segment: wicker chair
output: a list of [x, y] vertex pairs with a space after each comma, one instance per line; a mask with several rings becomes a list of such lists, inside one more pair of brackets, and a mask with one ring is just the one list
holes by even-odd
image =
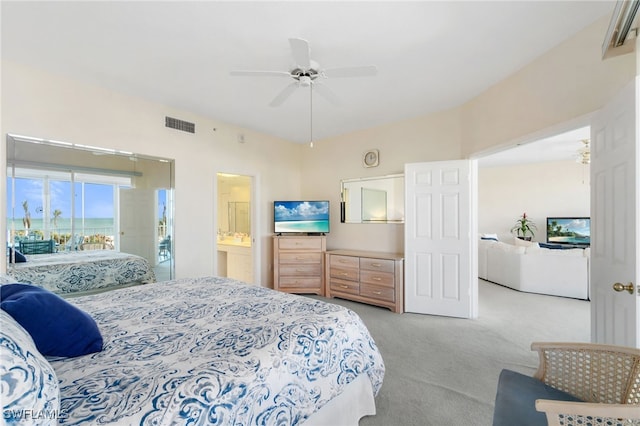
[[640, 349], [608, 345], [585, 343], [533, 343], [531, 349], [538, 351], [540, 363], [534, 377], [552, 387], [574, 395], [586, 402], [567, 402], [540, 399], [536, 401], [536, 409], [546, 414], [549, 426], [598, 425], [640, 425]]

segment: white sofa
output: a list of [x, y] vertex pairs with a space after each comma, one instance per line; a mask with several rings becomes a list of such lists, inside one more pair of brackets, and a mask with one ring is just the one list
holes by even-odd
[[481, 239], [478, 246], [478, 274], [479, 278], [509, 287], [520, 291], [589, 300], [589, 248], [557, 249], [541, 248], [538, 244], [516, 240], [516, 244], [509, 244], [497, 241]]

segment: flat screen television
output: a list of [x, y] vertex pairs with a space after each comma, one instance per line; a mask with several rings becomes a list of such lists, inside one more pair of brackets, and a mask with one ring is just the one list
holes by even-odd
[[289, 233], [328, 234], [330, 227], [329, 200], [319, 201], [299, 200], [297, 201], [274, 201], [274, 231], [276, 234]]
[[590, 245], [590, 217], [547, 217], [547, 242], [553, 244], [559, 244], [582, 245], [586, 246]]

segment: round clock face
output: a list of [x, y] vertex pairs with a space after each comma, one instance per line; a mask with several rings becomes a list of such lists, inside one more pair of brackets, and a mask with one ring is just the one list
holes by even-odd
[[376, 150], [372, 150], [367, 152], [366, 152], [363, 159], [365, 166], [370, 167], [376, 166], [378, 163], [378, 154]]

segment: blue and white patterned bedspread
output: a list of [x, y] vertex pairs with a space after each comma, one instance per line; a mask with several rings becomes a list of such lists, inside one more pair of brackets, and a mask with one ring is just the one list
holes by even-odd
[[191, 425], [297, 425], [342, 391], [345, 386], [361, 374], [368, 375], [376, 396], [381, 386], [384, 374], [384, 363], [373, 339], [357, 314], [343, 307], [310, 298], [288, 294], [219, 277], [164, 281], [154, 285], [127, 288], [69, 300], [96, 318], [105, 343], [102, 352], [77, 358], [52, 361], [61, 388], [61, 409], [66, 418], [59, 420], [62, 424]]
[[66, 294], [106, 288], [135, 282], [144, 283], [155, 282], [155, 274], [149, 262], [141, 256], [110, 250], [88, 250], [90, 251], [62, 252], [50, 254], [27, 255], [27, 262], [11, 264], [8, 273], [21, 282], [39, 286], [58, 294]]

